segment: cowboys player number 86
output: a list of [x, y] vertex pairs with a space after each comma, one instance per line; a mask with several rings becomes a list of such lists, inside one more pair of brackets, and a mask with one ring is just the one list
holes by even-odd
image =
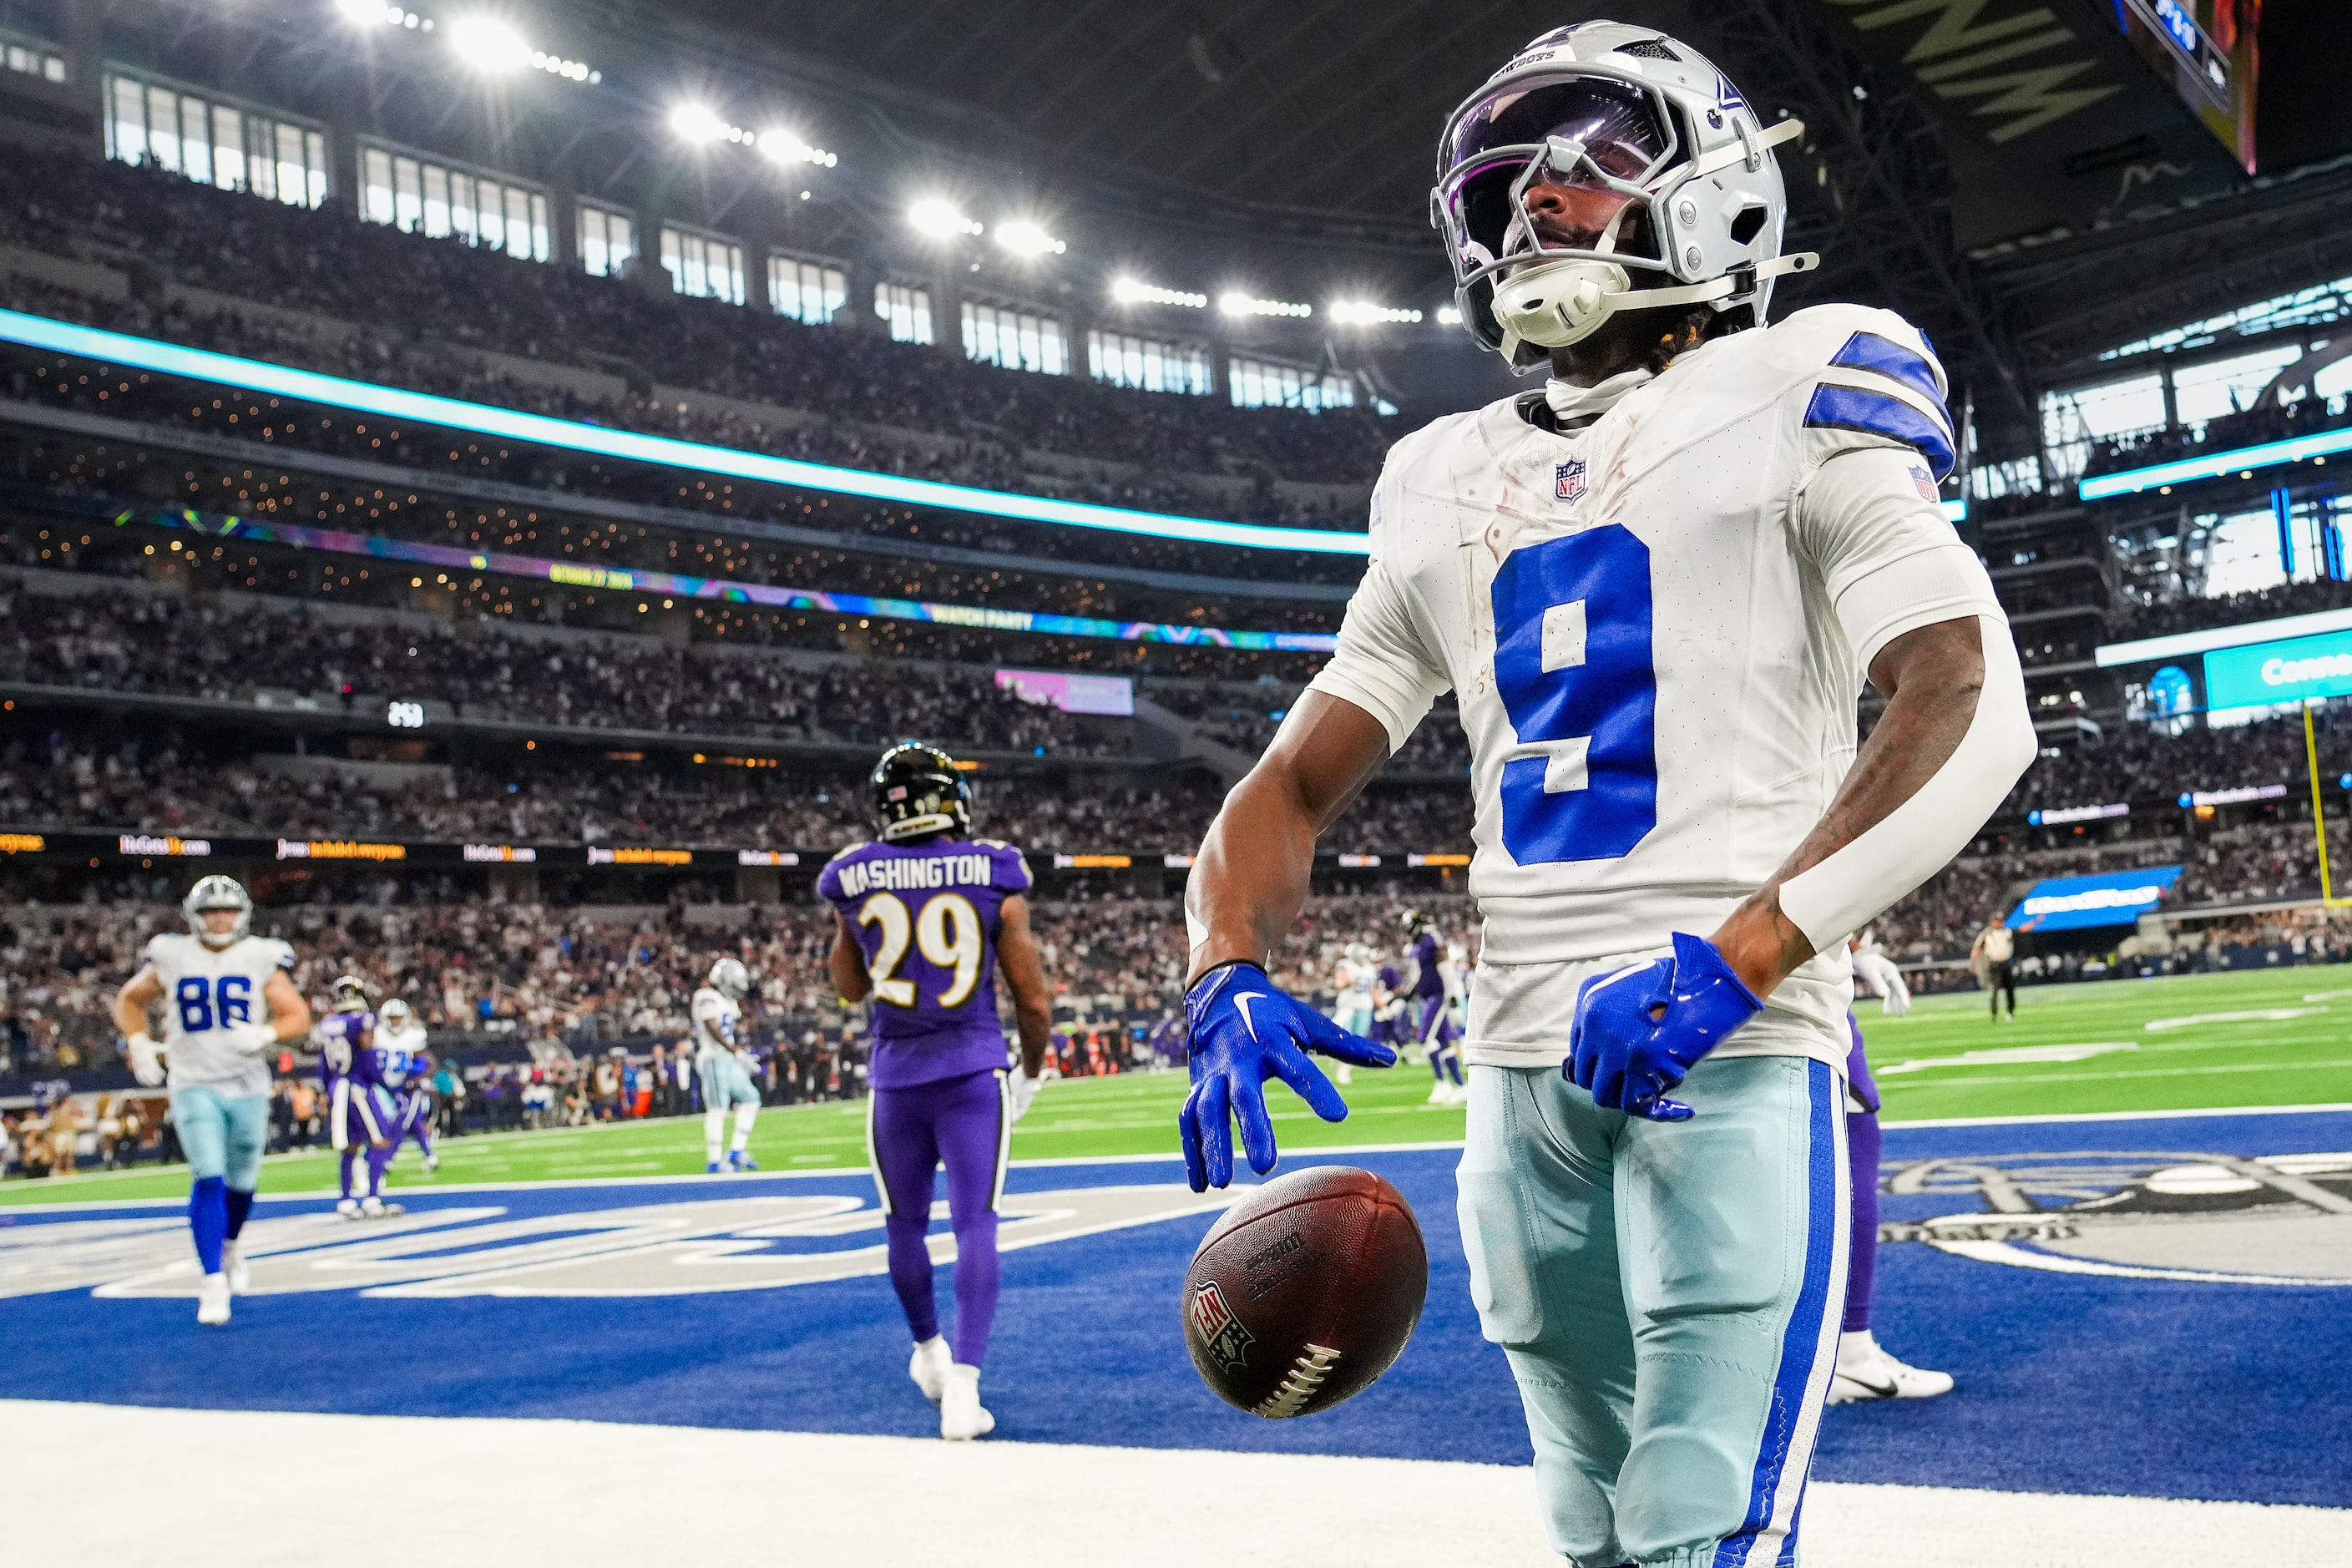
[[[1796, 1519], [1837, 1345], [1847, 1246], [1843, 1100], [1853, 985], [1845, 940], [1962, 848], [2035, 754], [2015, 648], [1982, 565], [1945, 521], [1936, 488], [1955, 458], [1944, 374], [1923, 334], [1890, 311], [1840, 304], [1769, 318], [1774, 278], [1814, 265], [1780, 251], [1785, 199], [1773, 152], [1801, 128], [1763, 123], [1729, 80], [1686, 44], [1643, 27], [1592, 21], [1538, 37], [1465, 100], [1443, 133], [1432, 206], [1454, 267], [1463, 326], [1519, 371], [1549, 370], [1544, 389], [1439, 420], [1392, 448], [1371, 503], [1370, 559], [1332, 658], [1212, 826], [1189, 881], [1191, 1092], [1179, 1124], [1195, 1187], [1230, 1181], [1234, 1120], [1253, 1169], [1269, 1171], [1276, 1152], [1262, 1083], [1278, 1075], [1328, 1121], [1347, 1108], [1304, 1051], [1378, 1066], [1393, 1056], [1280, 995], [1263, 969], [1307, 892], [1312, 843], [1450, 687], [1472, 746], [1475, 895], [1484, 927], [1462, 1048], [1470, 1094], [1458, 1212], [1484, 1334], [1503, 1346], [1520, 1385], [1550, 1541], [1577, 1568], [1746, 1568], [1794, 1562]], [[1857, 747], [1856, 700], [1866, 678], [1888, 700], [1867, 742]]]
[[[232, 1294], [244, 1292], [248, 1276], [240, 1234], [253, 1204], [268, 1135], [272, 1054], [310, 1032], [310, 1010], [290, 976], [297, 959], [287, 942], [249, 934], [252, 900], [236, 879], [217, 875], [202, 878], [181, 903], [189, 932], [159, 934], [147, 943], [142, 967], [117, 996], [116, 1016], [134, 1076], [143, 1087], [168, 1086], [172, 1115], [193, 1176], [188, 1220], [202, 1271], [197, 1320], [209, 1326], [229, 1322]], [[163, 1016], [163, 1040], [150, 1036], [151, 1011]]]

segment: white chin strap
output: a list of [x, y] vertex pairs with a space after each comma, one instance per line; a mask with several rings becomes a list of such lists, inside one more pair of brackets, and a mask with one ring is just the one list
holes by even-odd
[[1613, 260], [1590, 259], [1555, 261], [1528, 268], [1495, 289], [1492, 310], [1504, 333], [1502, 353], [1510, 359], [1521, 342], [1547, 349], [1566, 347], [1591, 336], [1617, 310], [1710, 302], [1743, 290], [1756, 280], [1811, 270], [1820, 263], [1816, 253], [1801, 252], [1757, 264], [1754, 268], [1694, 284], [1635, 290], [1626, 268]]

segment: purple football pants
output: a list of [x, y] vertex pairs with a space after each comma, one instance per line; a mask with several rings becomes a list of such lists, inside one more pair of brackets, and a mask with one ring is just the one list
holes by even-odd
[[1879, 1095], [1871, 1076], [1858, 1024], [1848, 1015], [1853, 1045], [1846, 1066], [1851, 1094], [1847, 1121], [1851, 1205], [1849, 1265], [1843, 1329], [1849, 1333], [1870, 1329], [1879, 1221], [1879, 1171], [1882, 1138], [1878, 1117]]
[[1434, 1077], [1443, 1083], [1448, 1076], [1457, 1088], [1465, 1083], [1458, 1046], [1462, 1031], [1447, 1013], [1445, 1000], [1442, 995], [1420, 997], [1414, 1004], [1415, 1039], [1430, 1047], [1429, 1061]]
[[869, 1109], [869, 1151], [886, 1217], [889, 1276], [916, 1341], [926, 1341], [940, 1332], [933, 1288], [933, 1268], [927, 1244], [938, 1166], [946, 1167], [950, 1223], [957, 1247], [954, 1278], [957, 1311], [952, 1352], [955, 1363], [978, 1367], [985, 1353], [1000, 1289], [996, 1203], [1002, 1192], [1011, 1123], [1002, 1072], [988, 1070], [905, 1088], [874, 1090]]

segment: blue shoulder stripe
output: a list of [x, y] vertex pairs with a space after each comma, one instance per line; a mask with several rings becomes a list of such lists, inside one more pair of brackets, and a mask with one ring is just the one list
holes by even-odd
[[1908, 386], [1930, 401], [1941, 405], [1945, 396], [1937, 385], [1935, 367], [1911, 349], [1880, 334], [1856, 331], [1829, 362], [1831, 365], [1872, 371]]
[[1893, 395], [1825, 383], [1817, 386], [1806, 409], [1804, 423], [1807, 427], [1841, 428], [1869, 432], [1911, 446], [1926, 459], [1934, 478], [1940, 482], [1955, 467], [1955, 447], [1949, 429], [1940, 418], [1933, 418], [1910, 404]]

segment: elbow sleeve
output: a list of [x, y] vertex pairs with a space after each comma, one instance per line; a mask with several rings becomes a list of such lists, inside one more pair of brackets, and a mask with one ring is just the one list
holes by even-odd
[[1827, 952], [1944, 867], [1974, 837], [2038, 752], [2014, 643], [1999, 617], [1978, 616], [1985, 672], [1973, 717], [1958, 745], [1941, 767], [1893, 812], [1818, 864], [1788, 879], [1780, 889], [1780, 910], [1803, 932], [1816, 952]]

